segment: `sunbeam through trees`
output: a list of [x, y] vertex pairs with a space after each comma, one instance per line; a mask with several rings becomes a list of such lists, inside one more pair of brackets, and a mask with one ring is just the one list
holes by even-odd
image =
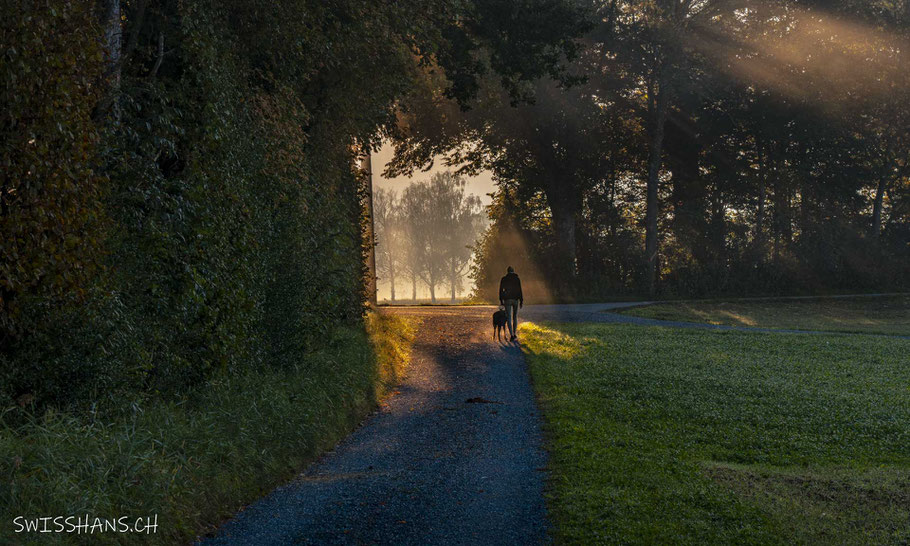
[[[394, 170], [405, 172], [442, 156], [465, 171], [488, 169], [499, 186], [492, 224], [506, 226], [524, 242], [510, 250], [538, 267], [551, 293], [563, 299], [598, 300], [622, 295], [685, 296], [816, 293], [899, 289], [907, 286], [910, 269], [910, 13], [907, 2], [823, 2], [707, 0], [612, 1], [588, 3], [591, 25], [567, 71], [578, 79], [568, 85], [541, 78], [532, 83], [534, 100], [515, 106], [495, 79], [486, 79], [478, 99], [466, 111], [433, 89], [440, 83], [432, 77], [404, 102]], [[493, 243], [505, 233], [488, 233], [485, 245], [496, 253], [481, 253], [475, 273], [479, 285], [495, 277], [509, 248]]]
[[[500, 464], [509, 448], [495, 434], [528, 433], [530, 447], [543, 449], [525, 365], [554, 376], [553, 396], [591, 394], [590, 429], [569, 412], [559, 418], [571, 433], [555, 444], [575, 451], [596, 480], [640, 476], [637, 492], [582, 478], [557, 510], [582, 508], [578, 543], [696, 542], [726, 517], [716, 543], [799, 543], [801, 535], [755, 534], [752, 520], [704, 503], [707, 487], [689, 466], [658, 465], [686, 487], [663, 489], [640, 460], [654, 455], [648, 444], [596, 436], [575, 442], [633, 407], [696, 415], [686, 405], [708, 393], [725, 409], [738, 396], [744, 412], [728, 414], [741, 448], [708, 447], [698, 456], [770, 464], [764, 441], [794, 441], [787, 472], [826, 450], [819, 464], [903, 466], [879, 505], [903, 506], [907, 497], [906, 346], [884, 336], [905, 336], [910, 270], [910, 0], [0, 0], [0, 544], [38, 541], [9, 527], [12, 519], [57, 514], [161, 514], [164, 530], [151, 543], [192, 543], [336, 445], [412, 372], [402, 389], [426, 402], [375, 412], [434, 434], [398, 435], [386, 428], [339, 478], [312, 482], [331, 489], [356, 480], [371, 490], [348, 515], [328, 493], [324, 509], [352, 522], [321, 533], [268, 536], [277, 542], [433, 543], [426, 529], [444, 520], [442, 541], [507, 543], [509, 538], [470, 527], [474, 515], [502, 531], [505, 511], [472, 503], [490, 498], [514, 508], [527, 501], [514, 476], [533, 476], [541, 515], [544, 477], [536, 463], [516, 474]], [[521, 277], [520, 334], [494, 343], [487, 328], [504, 318], [481, 304], [498, 303], [501, 278], [511, 265]], [[801, 329], [804, 310], [814, 309], [808, 323], [873, 340], [749, 331], [728, 338], [714, 329], [745, 325]], [[691, 420], [621, 419], [622, 425], [683, 427], [666, 436], [688, 449], [698, 432]], [[825, 523], [827, 508], [812, 499], [822, 537], [862, 543], [859, 519], [842, 519], [846, 535]], [[746, 431], [761, 401], [794, 401], [784, 419]], [[907, 545], [906, 510], [896, 510], [871, 535]], [[810, 305], [725, 305], [728, 299], [831, 296]], [[442, 497], [466, 468], [483, 480], [456, 503]], [[818, 372], [786, 396], [766, 396], [802, 365]], [[568, 329], [531, 321], [566, 320], [628, 322], [623, 328]], [[844, 398], [844, 413], [821, 418], [810, 446], [800, 428], [832, 407], [828, 396]], [[646, 519], [642, 534], [602, 533], [602, 529], [631, 516]], [[710, 383], [679, 396], [686, 361]], [[853, 385], [880, 388], [867, 407], [853, 406]], [[616, 313], [617, 309], [662, 300], [710, 301]], [[386, 469], [368, 457], [385, 449], [405, 456]], [[579, 363], [579, 377], [603, 387], [596, 393], [563, 372]], [[719, 323], [683, 340], [692, 320]], [[840, 445], [868, 448], [870, 457], [843, 456]], [[547, 520], [533, 516], [534, 535], [544, 541]], [[450, 417], [462, 420], [467, 436], [449, 434]], [[111, 534], [108, 542], [147, 544], [134, 536]], [[639, 383], [618, 385], [626, 362]], [[726, 470], [724, 475], [751, 485], [753, 474]], [[797, 483], [777, 473], [772, 489]], [[837, 365], [836, 345], [854, 352]], [[674, 448], [664, 454], [671, 463], [688, 451]], [[849, 486], [864, 507], [867, 488]], [[434, 514], [422, 527], [410, 513]], [[668, 396], [657, 408], [647, 392]], [[894, 451], [875, 451], [882, 438]]]

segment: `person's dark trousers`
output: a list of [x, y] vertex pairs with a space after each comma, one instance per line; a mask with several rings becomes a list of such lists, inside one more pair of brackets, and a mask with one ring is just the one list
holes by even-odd
[[515, 337], [517, 334], [517, 315], [519, 308], [520, 301], [517, 299], [510, 299], [503, 302], [505, 307], [507, 318], [507, 323], [511, 337]]

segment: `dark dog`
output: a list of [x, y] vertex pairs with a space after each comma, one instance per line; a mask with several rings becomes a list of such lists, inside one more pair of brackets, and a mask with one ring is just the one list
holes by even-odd
[[504, 307], [500, 307], [500, 309], [493, 314], [493, 323], [494, 329], [493, 340], [497, 339], [497, 335], [499, 337], [499, 341], [502, 341], [501, 335], [507, 324], [507, 314]]

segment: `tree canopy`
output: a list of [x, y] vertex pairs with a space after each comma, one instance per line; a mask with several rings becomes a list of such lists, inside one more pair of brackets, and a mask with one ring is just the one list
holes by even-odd
[[0, 116], [0, 403], [5, 408], [19, 399], [58, 404], [87, 404], [133, 396], [173, 396], [215, 375], [263, 365], [293, 366], [340, 324], [360, 321], [364, 305], [363, 200], [367, 194], [360, 159], [386, 136], [396, 133], [400, 101], [433, 74], [445, 83], [436, 90], [461, 108], [475, 98], [482, 80], [496, 80], [513, 103], [527, 100], [530, 83], [540, 78], [568, 79], [561, 61], [576, 54], [576, 38], [587, 23], [570, 0], [372, 2], [367, 0], [250, 2], [243, 0], [184, 2], [173, 0], [54, 0], [38, 3], [3, 0], [0, 22], [2, 96]]
[[[431, 78], [404, 102], [393, 172], [408, 172], [444, 153], [452, 165], [467, 164], [465, 170], [491, 169], [500, 188], [486, 245], [504, 251], [493, 238], [521, 239], [515, 253], [527, 252], [552, 292], [565, 297], [600, 298], [623, 293], [685, 295], [879, 290], [906, 286], [910, 272], [908, 181], [910, 72], [907, 67], [910, 14], [906, 2], [824, 2], [724, 0], [613, 0], [588, 4], [589, 29], [566, 68], [573, 81], [535, 80], [533, 101], [515, 106], [499, 83], [488, 78], [469, 112], [463, 112], [442, 94], [432, 92], [441, 83]], [[497, 260], [486, 254], [475, 273], [483, 294], [487, 265]]]

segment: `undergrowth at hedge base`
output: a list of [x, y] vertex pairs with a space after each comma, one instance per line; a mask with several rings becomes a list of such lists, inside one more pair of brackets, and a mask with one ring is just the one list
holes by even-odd
[[550, 459], [549, 504], [558, 542], [578, 544], [906, 544], [910, 538], [910, 442], [909, 341], [862, 336], [724, 332], [627, 325], [525, 324], [521, 328], [523, 344], [545, 419]]
[[106, 533], [93, 536], [92, 541], [127, 543], [184, 543], [211, 529], [245, 505], [285, 481], [350, 431], [403, 376], [415, 330], [415, 323], [390, 315], [370, 314], [365, 329], [341, 328], [335, 332], [327, 346], [289, 369], [263, 368], [215, 378], [179, 402], [153, 402], [134, 406], [131, 414], [114, 418], [84, 417], [49, 410], [14, 428], [4, 420], [0, 424], [0, 544], [70, 543], [75, 534], [15, 534], [12, 519], [17, 516], [84, 515], [103, 517], [158, 515], [158, 531], [155, 535]]

